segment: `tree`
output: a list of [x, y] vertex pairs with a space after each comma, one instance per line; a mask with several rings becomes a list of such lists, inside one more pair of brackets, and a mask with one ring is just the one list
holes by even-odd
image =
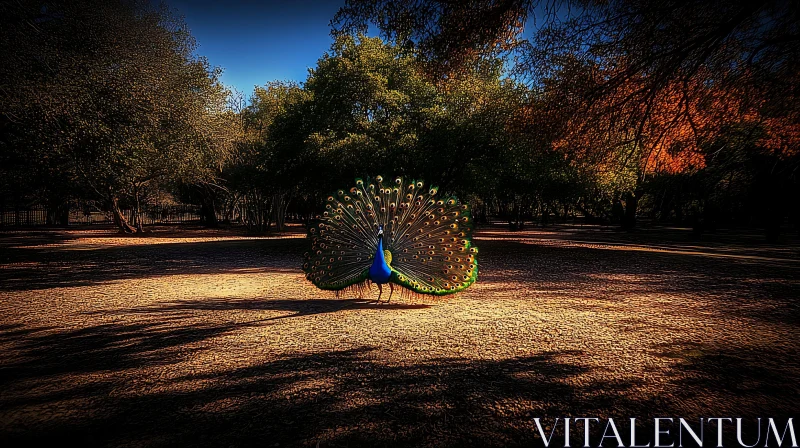
[[[30, 0], [5, 6], [4, 23], [11, 31], [3, 39], [16, 63], [14, 69], [3, 69], [3, 116], [4, 142], [10, 152], [69, 163], [61, 170], [74, 173], [82, 185], [107, 202], [119, 227], [127, 232], [141, 231], [140, 203], [147, 192], [169, 181], [199, 182], [213, 178], [215, 164], [219, 165], [232, 142], [233, 116], [225, 107], [227, 92], [219, 82], [219, 70], [210, 68], [205, 59], [193, 57], [194, 42], [184, 25], [163, 7], [154, 7], [147, 1], [42, 2]], [[124, 199], [130, 201], [135, 210], [133, 223], [127, 222], [118, 205]]]
[[[297, 187], [294, 193], [315, 208], [320, 199], [354, 177], [373, 176], [379, 173], [434, 180], [443, 192], [452, 192], [483, 205], [484, 215], [490, 204], [511, 204], [527, 214], [535, 202], [541, 211], [550, 207], [568, 191], [563, 180], [576, 172], [529, 127], [520, 126], [520, 118], [538, 99], [524, 86], [502, 76], [502, 60], [487, 60], [447, 83], [437, 83], [426, 75], [417, 56], [399, 47], [383, 43], [380, 39], [361, 36], [340, 36], [311, 72], [303, 88], [277, 83], [257, 89], [244, 115], [249, 138], [243, 145], [237, 168], [237, 188], [258, 211], [274, 210], [274, 193], [291, 186]], [[254, 219], [259, 223], [271, 221]]]
[[[547, 2], [517, 0], [452, 2], [433, 0], [395, 2], [388, 0], [349, 0], [334, 19], [335, 32], [345, 32], [374, 22], [385, 36], [424, 53], [435, 76], [446, 78], [473, 64], [476, 59], [501, 53], [514, 56], [514, 71], [536, 91], [555, 91], [555, 96], [564, 100], [548, 102], [551, 114], [574, 119], [563, 121], [566, 146], [582, 153], [586, 141], [606, 143], [601, 152], [613, 159], [620, 150], [629, 152], [619, 166], [625, 171], [629, 157], [638, 158], [639, 179], [648, 172], [694, 169], [704, 164], [700, 149], [723, 136], [730, 122], [752, 122], [764, 131], [758, 144], [773, 151], [778, 157], [792, 159], [797, 151], [800, 116], [797, 99], [800, 57], [799, 8], [794, 3], [780, 0], [759, 3], [718, 1], [698, 3], [678, 0], [662, 2], [633, 1]], [[523, 33], [530, 16], [536, 28], [529, 39]], [[638, 194], [628, 192], [628, 202], [635, 213]]]
[[519, 35], [523, 31], [528, 12], [537, 2], [529, 0], [501, 0], [497, 1], [475, 0], [462, 1], [428, 0], [418, 0], [406, 2], [398, 2], [390, 0], [347, 0], [332, 21], [335, 36], [366, 32], [370, 23], [376, 24], [386, 40], [406, 49], [415, 49], [431, 71], [438, 77], [452, 77], [462, 72], [483, 56], [492, 56], [508, 51], [516, 45]]
[[281, 231], [290, 198], [290, 193], [300, 186], [314, 162], [307, 157], [304, 143], [309, 97], [308, 93], [295, 83], [272, 82], [263, 87], [256, 87], [249, 104], [241, 113], [244, 133], [231, 162], [225, 170], [225, 175], [236, 196], [234, 202], [241, 204], [244, 211], [247, 224], [261, 231], [268, 230], [273, 222]]
[[384, 44], [380, 39], [361, 36], [342, 36], [337, 38], [330, 51], [322, 57], [307, 79], [305, 87], [311, 97], [307, 143], [324, 167], [324, 178], [318, 178], [318, 185], [325, 194], [346, 179], [373, 173], [417, 174], [415, 170], [420, 134], [424, 130], [436, 101], [436, 87], [422, 75], [414, 55], [403, 52], [400, 48]]

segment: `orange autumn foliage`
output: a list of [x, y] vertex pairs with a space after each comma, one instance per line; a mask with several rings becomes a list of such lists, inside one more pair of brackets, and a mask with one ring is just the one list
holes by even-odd
[[[698, 76], [687, 82], [672, 82], [655, 91], [646, 89], [645, 78], [629, 79], [597, 102], [583, 104], [567, 122], [564, 135], [553, 143], [554, 149], [564, 152], [566, 158], [595, 164], [599, 170], [613, 170], [615, 164], [627, 165], [630, 158], [635, 158], [641, 175], [660, 173], [674, 174], [704, 169], [706, 162], [702, 147], [723, 134], [725, 127], [733, 123], [748, 123], [760, 125], [763, 135], [756, 144], [783, 157], [797, 155], [800, 142], [800, 126], [797, 121], [787, 117], [771, 118], [761, 114], [762, 104], [747, 103], [745, 93], [729, 86], [720, 87], [703, 76]], [[620, 150], [626, 154], [619, 158]]]

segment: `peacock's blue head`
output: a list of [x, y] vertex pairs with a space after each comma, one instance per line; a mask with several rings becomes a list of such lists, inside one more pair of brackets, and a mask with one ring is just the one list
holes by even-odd
[[382, 236], [384, 232], [383, 231], [383, 225], [379, 225], [378, 234], [378, 236]]

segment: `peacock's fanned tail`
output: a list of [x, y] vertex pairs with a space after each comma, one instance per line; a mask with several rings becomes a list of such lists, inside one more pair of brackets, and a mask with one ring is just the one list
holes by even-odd
[[373, 181], [357, 179], [356, 186], [347, 191], [340, 190], [328, 197], [325, 211], [309, 229], [310, 249], [305, 255], [303, 268], [308, 279], [321, 289], [339, 291], [353, 289], [361, 295], [369, 278], [368, 272], [378, 245], [378, 228], [383, 224], [385, 256], [392, 271], [390, 282], [420, 294], [443, 295], [462, 291], [476, 281], [478, 273], [477, 250], [471, 243], [472, 219], [468, 205], [459, 203], [456, 197], [437, 198], [438, 187], [426, 188], [423, 181], [407, 181], [399, 177], [386, 183], [379, 175]]

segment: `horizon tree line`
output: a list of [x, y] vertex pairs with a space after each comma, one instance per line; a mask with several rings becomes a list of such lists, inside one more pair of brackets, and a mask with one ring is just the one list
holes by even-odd
[[[150, 198], [168, 193], [180, 201], [198, 205], [206, 225], [236, 219], [259, 232], [282, 227], [288, 213], [306, 219], [318, 211], [326, 194], [362, 176], [401, 175], [424, 179], [472, 204], [479, 219], [501, 218], [517, 229], [525, 222], [564, 221], [579, 214], [589, 221], [635, 228], [637, 217], [693, 225], [698, 232], [731, 225], [761, 226], [773, 240], [787, 220], [797, 226], [800, 122], [797, 103], [799, 47], [798, 7], [790, 2], [712, 2], [696, 5], [678, 1], [546, 2], [510, 0], [468, 2], [349, 0], [332, 21], [334, 42], [302, 83], [272, 81], [254, 89], [248, 99], [220, 83], [221, 70], [195, 54], [196, 44], [184, 22], [165, 6], [137, 0], [23, 1], [0, 5], [0, 45], [13, 63], [0, 66], [0, 188], [4, 205], [47, 205], [53, 223], [65, 224], [65, 212], [76, 199], [92, 199], [111, 214], [122, 232], [143, 232], [141, 214]], [[380, 38], [363, 34], [368, 24], [378, 25]], [[130, 223], [121, 208], [135, 210]]]

